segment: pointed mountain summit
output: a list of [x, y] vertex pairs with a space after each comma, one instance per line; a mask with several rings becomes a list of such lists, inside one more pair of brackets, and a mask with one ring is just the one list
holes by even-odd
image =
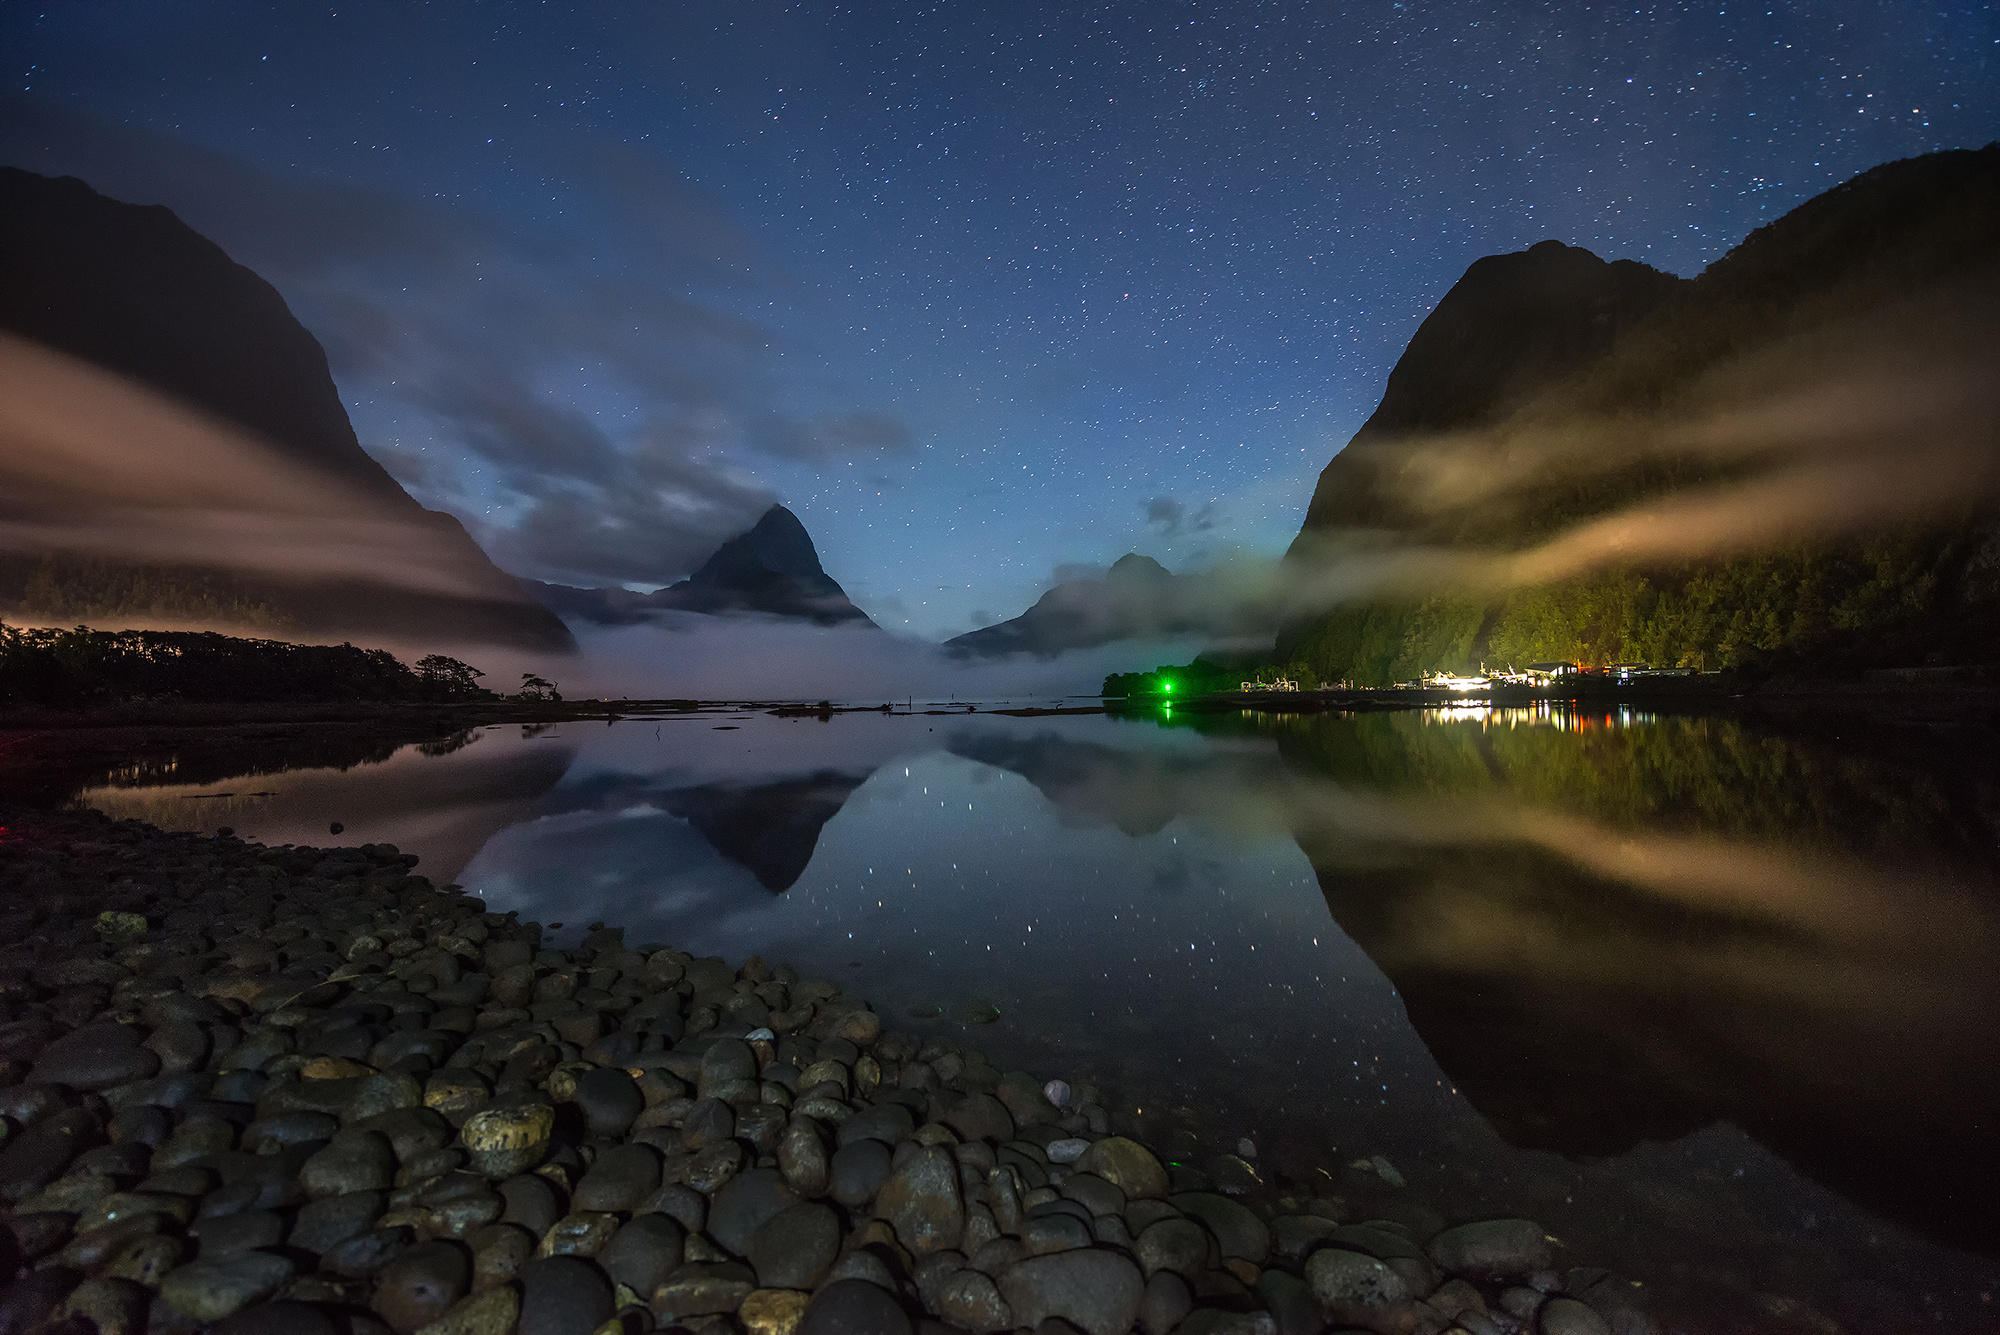
[[772, 505], [748, 531], [724, 542], [688, 579], [646, 595], [619, 588], [581, 588], [544, 584], [530, 586], [538, 599], [561, 616], [604, 624], [631, 624], [647, 620], [658, 613], [676, 611], [715, 615], [756, 614], [812, 621], [821, 625], [861, 624], [873, 627], [876, 623], [850, 601], [842, 587], [822, 569], [813, 540], [797, 517], [782, 505]]
[[946, 640], [944, 652], [958, 658], [993, 658], [1023, 654], [1047, 658], [1075, 649], [1093, 647], [1123, 639], [1185, 631], [1193, 628], [1175, 609], [1175, 576], [1156, 560], [1135, 552], [1119, 558], [1101, 579], [1068, 580], [1052, 587], [1020, 616]]

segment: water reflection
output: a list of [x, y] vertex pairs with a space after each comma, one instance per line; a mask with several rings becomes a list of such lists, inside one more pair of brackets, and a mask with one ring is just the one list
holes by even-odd
[[[327, 812], [347, 822], [346, 840], [390, 839], [453, 867], [495, 906], [576, 930], [593, 919], [731, 958], [759, 952], [840, 979], [914, 1028], [999, 1018], [973, 1041], [1035, 1069], [1102, 1075], [1133, 1119], [1194, 1155], [1249, 1135], [1265, 1148], [1270, 1176], [1348, 1195], [1357, 1214], [1389, 1207], [1380, 1178], [1344, 1166], [1380, 1152], [1447, 1212], [1534, 1211], [1592, 1258], [1707, 1284], [1724, 1272], [1841, 1310], [1865, 1329], [1920, 1310], [1919, 1286], [1975, 1304], [1994, 1267], [1918, 1246], [1814, 1183], [1956, 1246], [1993, 1249], [2000, 1044], [1995, 1040], [2000, 766], [1982, 737], [1874, 732], [1782, 737], [1715, 720], [1540, 705], [1357, 716], [1165, 715], [1155, 719], [841, 716], [829, 722], [755, 716], [499, 730], [352, 770], [279, 773], [232, 821], [253, 837], [323, 840]], [[181, 825], [191, 788], [86, 793], [108, 810]]]

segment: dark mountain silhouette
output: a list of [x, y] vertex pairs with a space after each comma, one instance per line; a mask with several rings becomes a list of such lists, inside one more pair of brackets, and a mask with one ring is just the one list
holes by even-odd
[[1115, 562], [1103, 578], [1066, 581], [1048, 590], [1020, 616], [946, 640], [944, 651], [959, 658], [994, 658], [1025, 654], [1047, 658], [1075, 649], [1092, 647], [1134, 637], [1194, 632], [1201, 630], [1187, 614], [1177, 609], [1173, 575], [1153, 559], [1133, 552]]
[[[356, 441], [322, 350], [272, 286], [162, 207], [109, 200], [75, 178], [53, 179], [0, 167], [0, 328], [111, 371], [245, 431], [290, 463], [305, 466], [384, 518], [408, 525], [444, 575], [471, 595], [424, 593], [349, 579], [290, 579], [190, 567], [141, 567], [93, 558], [17, 552], [0, 561], [0, 606], [18, 608], [31, 583], [99, 613], [112, 586], [129, 605], [138, 591], [171, 612], [222, 604], [263, 609], [265, 622], [305, 633], [355, 633], [503, 643], [542, 649], [574, 647], [566, 628], [489, 561], [454, 517], [422, 509]], [[90, 516], [41, 514], [39, 519], [78, 522]], [[34, 611], [58, 616], [68, 609], [48, 606]]]
[[[1663, 442], [1662, 424], [1699, 420], [1719, 403], [1756, 405], [1755, 387], [1778, 380], [1835, 391], [1859, 368], [1884, 374], [1991, 364], [2000, 349], [2000, 145], [1888, 163], [1815, 198], [1754, 233], [1693, 281], [1550, 242], [1474, 263], [1422, 324], [1391, 374], [1380, 406], [1323, 472], [1289, 559], [1299, 565], [1360, 546], [1431, 545], [1518, 552], [1623, 507], [1753, 476], [1757, 460], [1723, 462]], [[1703, 667], [1920, 661], [1927, 656], [1989, 658], [2000, 650], [1982, 608], [1999, 593], [2000, 546], [1990, 516], [1973, 498], [1951, 513], [1854, 538], [1792, 541], [1749, 555], [1627, 565], [1512, 594], [1443, 594], [1351, 604], [1281, 630], [1278, 657], [1306, 662], [1322, 675], [1378, 682], [1489, 659], [1643, 660]], [[1462, 499], [1429, 488], [1440, 441], [1484, 484]], [[1990, 394], [1975, 410], [1969, 434], [1992, 436]], [[1519, 448], [1546, 440], [1570, 441], [1571, 455]], [[1896, 452], [1905, 442], [1885, 434], [1877, 449]]]
[[620, 588], [588, 589], [549, 584], [529, 586], [543, 604], [561, 616], [604, 624], [632, 624], [665, 612], [712, 614], [758, 614], [811, 621], [820, 625], [875, 624], [822, 568], [812, 539], [796, 516], [782, 505], [773, 505], [748, 532], [728, 540], [686, 580], [645, 595]]

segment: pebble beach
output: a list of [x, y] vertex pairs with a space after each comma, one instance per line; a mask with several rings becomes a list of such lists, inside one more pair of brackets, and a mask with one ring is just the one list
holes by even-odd
[[229, 836], [171, 833], [85, 811], [0, 810], [0, 1331], [561, 1335], [694, 1331], [821, 1335], [950, 1331], [1285, 1335], [1356, 1329], [1402, 1335], [1640, 1335], [1661, 1330], [1639, 1286], [1587, 1265], [1530, 1219], [1470, 1219], [1433, 1231], [1394, 1220], [1347, 1218], [1342, 1201], [1215, 1180], [1121, 1133], [1088, 1073], [1002, 1070], [966, 1044], [896, 1033], [866, 1001], [774, 961], [701, 958], [600, 924], [569, 950], [454, 886], [433, 885], [395, 847], [264, 847]]

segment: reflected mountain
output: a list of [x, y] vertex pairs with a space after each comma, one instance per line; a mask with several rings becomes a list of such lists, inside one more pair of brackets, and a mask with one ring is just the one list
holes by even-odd
[[1816, 1180], [1931, 1237], [1991, 1252], [2000, 1242], [1989, 1186], [2000, 1179], [1993, 1110], [2000, 1107], [2000, 986], [1990, 965], [2000, 941], [1994, 853], [2000, 768], [1980, 739], [1910, 743], [1835, 750], [1710, 719], [1581, 719], [1570, 715], [1444, 722], [1415, 714], [1204, 720], [1203, 732], [1274, 738], [1283, 767], [1224, 748], [1172, 757], [1062, 740], [954, 739], [954, 751], [1020, 772], [1054, 802], [1133, 832], [1159, 828], [1174, 817], [1230, 827], [1284, 821], [1311, 862], [1335, 922], [1395, 984], [1418, 1035], [1475, 1107], [1509, 1143], [1582, 1157], [1620, 1155], [1646, 1140], [1674, 1141], [1716, 1121], [1735, 1124]]
[[711, 784], [672, 790], [659, 795], [666, 810], [690, 823], [718, 853], [748, 869], [767, 890], [779, 895], [794, 885], [809, 864], [824, 826], [868, 776], [823, 769], [804, 777], [753, 785]]
[[773, 894], [782, 894], [798, 880], [809, 864], [825, 824], [834, 817], [873, 770], [823, 769], [779, 778], [733, 779], [686, 786], [674, 786], [670, 776], [624, 772], [601, 773], [565, 785], [545, 815], [655, 808], [687, 822], [717, 854], [749, 871], [758, 883]]

